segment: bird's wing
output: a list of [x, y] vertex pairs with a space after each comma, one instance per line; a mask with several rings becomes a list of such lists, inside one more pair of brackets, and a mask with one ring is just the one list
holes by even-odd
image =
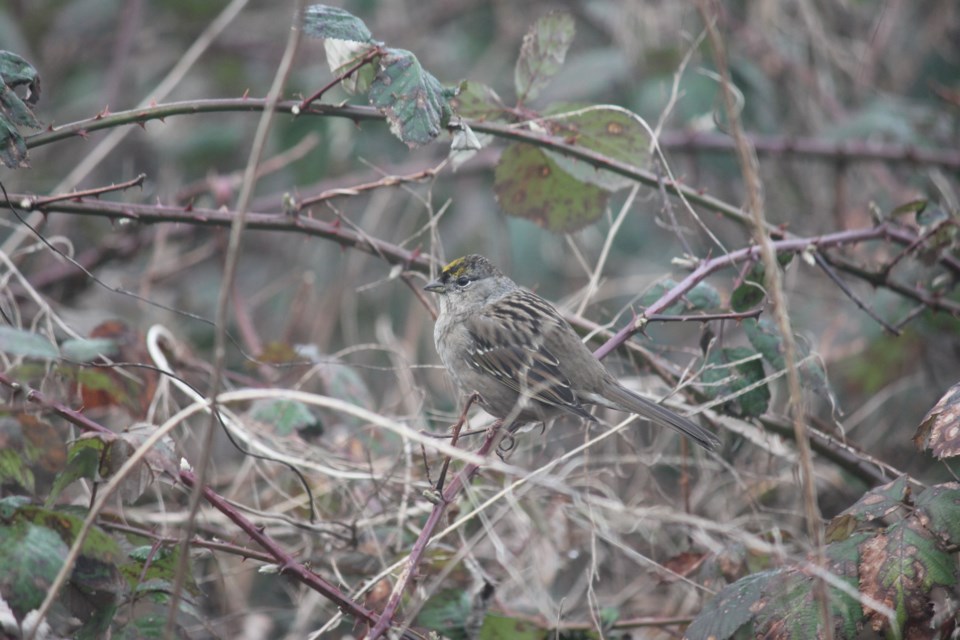
[[[466, 320], [465, 327], [471, 336], [473, 345], [468, 354], [468, 361], [471, 367], [496, 379], [514, 391], [540, 403], [556, 407], [587, 419], [593, 419], [578, 399], [567, 376], [562, 372], [559, 359], [547, 346], [545, 338], [554, 328], [543, 323], [562, 322], [555, 310], [544, 301], [523, 290], [503, 298], [494, 306], [485, 309]], [[510, 325], [525, 327], [529, 331], [509, 331], [505, 328]], [[537, 313], [530, 313], [531, 305], [539, 306]]]

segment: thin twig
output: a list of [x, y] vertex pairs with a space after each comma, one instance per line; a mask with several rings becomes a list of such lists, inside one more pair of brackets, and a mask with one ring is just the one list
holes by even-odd
[[[651, 316], [677, 302], [698, 283], [717, 270], [755, 258], [760, 255], [760, 246], [749, 246], [699, 263], [694, 270], [647, 308], [640, 316], [617, 332], [612, 338], [594, 352], [595, 356], [602, 359], [645, 326]], [[813, 248], [835, 246], [887, 237], [887, 225], [883, 224], [872, 228], [838, 232], [813, 238], [781, 240], [772, 243], [773, 250], [777, 252], [800, 252]]]
[[[192, 224], [200, 226], [229, 226], [237, 213], [230, 210], [174, 205], [155, 205], [101, 201], [91, 202], [70, 200], [51, 203], [43, 211], [96, 216], [149, 223], [167, 222]], [[249, 213], [248, 227], [264, 230], [298, 232], [320, 236], [382, 256], [392, 263], [407, 263], [425, 267], [432, 262], [418, 250], [411, 251], [385, 241], [362, 238], [337, 224], [277, 212], [273, 213]], [[918, 236], [914, 231], [886, 222], [876, 226], [842, 231], [807, 238], [793, 236], [776, 241], [775, 248], [779, 251], [800, 252], [808, 245], [812, 247], [838, 246], [873, 239], [886, 239], [905, 246], [915, 243]], [[955, 275], [960, 276], [960, 258], [943, 251], [937, 258], [937, 263]], [[35, 197], [31, 194], [6, 194], [0, 198], [0, 206], [18, 206], [23, 199]], [[870, 283], [882, 286], [886, 283], [881, 276], [874, 274], [870, 276]], [[746, 251], [757, 257], [756, 248], [749, 247], [726, 255], [739, 255]], [[942, 309], [954, 312], [949, 300]], [[839, 268], [837, 260], [827, 256], [827, 260]], [[373, 242], [375, 246], [365, 247], [366, 242]], [[714, 260], [725, 260], [724, 256]], [[904, 289], [894, 289], [902, 293]]]
[[[330, 223], [302, 216], [294, 216], [278, 213], [249, 213], [247, 227], [253, 229], [302, 233], [332, 240], [343, 246], [355, 248], [380, 257], [391, 263], [427, 269], [432, 261], [417, 249], [411, 251], [394, 244], [368, 236], [363, 237], [337, 223]], [[151, 205], [102, 201], [92, 202], [68, 200], [54, 203], [44, 207], [42, 211], [97, 216], [148, 223], [170, 222], [207, 226], [229, 227], [237, 212], [223, 209], [197, 208], [186, 206]], [[874, 227], [842, 231], [813, 237], [779, 240], [773, 245], [777, 251], [799, 252], [804, 250], [859, 243], [866, 240], [883, 239], [906, 245], [916, 242], [917, 234], [888, 222]], [[905, 297], [921, 302], [929, 308], [960, 317], [960, 304], [947, 298], [912, 287], [857, 266], [842, 258], [824, 255], [825, 259], [836, 268], [855, 275], [876, 286], [885, 287]], [[756, 247], [747, 247], [704, 262], [646, 311], [651, 315], [675, 302], [695, 284], [714, 271], [747, 259], [755, 259], [759, 254]], [[942, 251], [937, 257], [938, 264], [960, 277], [960, 258]], [[0, 198], [0, 205], [15, 208], [22, 199], [33, 197], [28, 194], [6, 194]], [[623, 340], [639, 330], [638, 326], [627, 328]], [[645, 322], [650, 316], [644, 315], [639, 319]], [[615, 348], [621, 341], [608, 347]]]
[[[865, 140], [844, 140], [840, 141], [824, 139], [774, 135], [760, 135], [751, 132], [748, 139], [758, 154], [770, 156], [794, 156], [830, 162], [876, 162], [940, 166], [955, 171], [960, 169], [960, 153], [955, 149], [922, 148], [911, 145], [881, 143]], [[664, 131], [657, 140], [663, 148], [686, 153], [718, 152], [727, 153], [734, 151], [734, 141], [727, 135], [710, 132]]]
[[97, 197], [107, 193], [121, 191], [135, 187], [142, 187], [147, 174], [141, 173], [134, 179], [117, 184], [102, 187], [98, 187], [55, 196], [25, 198], [20, 204], [23, 209], [27, 210], [38, 209], [53, 203], [66, 200], [78, 200], [87, 197]]
[[898, 328], [902, 328], [922, 313], [927, 309], [926, 305], [918, 304], [903, 316], [895, 325]]
[[[582, 314], [597, 291], [602, 273], [612, 247], [626, 217], [631, 209], [639, 191], [639, 185], [634, 184], [604, 237], [604, 241], [595, 265], [592, 269], [586, 267], [590, 274], [590, 278], [584, 289], [583, 296], [576, 310], [577, 315]], [[575, 247], [572, 242], [572, 238], [568, 235], [568, 241]]]
[[[849, 442], [842, 441], [809, 425], [808, 433], [811, 437], [811, 443], [817, 453], [858, 478], [866, 484], [871, 485], [883, 484], [906, 473], [890, 464], [868, 454]], [[761, 421], [765, 429], [784, 437], [796, 437], [791, 423], [771, 416], [763, 416]], [[911, 482], [919, 482], [911, 478]]]
[[855, 276], [874, 286], [886, 288], [903, 296], [917, 301], [932, 310], [946, 312], [956, 317], [960, 317], [960, 304], [944, 296], [942, 292], [937, 292], [915, 286], [906, 285], [890, 278], [886, 273], [871, 271], [845, 258], [828, 254], [822, 254], [825, 261], [838, 269]]
[[[342, 609], [360, 620], [374, 621], [375, 614], [356, 603], [336, 587], [297, 561], [259, 527], [248, 519], [221, 496], [208, 487], [202, 487], [203, 498], [231, 520], [255, 542], [269, 553], [281, 568], [281, 572], [290, 575], [329, 599]], [[0, 372], [0, 384], [16, 393], [23, 394], [25, 401], [44, 408], [86, 432], [114, 435], [113, 431], [75, 410], [59, 402], [49, 399], [40, 391], [27, 387], [11, 378], [7, 374]], [[111, 478], [110, 483], [101, 488], [96, 504], [104, 504], [110, 495], [109, 486], [117, 486], [126, 474], [120, 469]], [[52, 603], [59, 589], [55, 582], [50, 587], [37, 624], [42, 620], [44, 613]], [[179, 470], [179, 480], [190, 486], [196, 486], [196, 477], [191, 471]], [[79, 551], [85, 533], [79, 532], [73, 542]], [[136, 455], [131, 457], [128, 472], [133, 470], [135, 464], [140, 458]], [[68, 575], [72, 565], [71, 561], [64, 563], [64, 576]], [[102, 510], [94, 508], [87, 518], [94, 517]]]
[[[726, 49], [716, 24], [718, 11], [708, 0], [698, 0], [698, 10], [702, 17], [721, 78], [720, 86], [729, 127], [734, 143], [745, 185], [753, 235], [760, 248], [760, 253], [765, 269], [765, 286], [773, 306], [773, 312], [781, 337], [789, 392], [788, 411], [792, 418], [799, 455], [805, 519], [817, 566], [826, 567], [821, 516], [818, 505], [811, 448], [803, 408], [803, 394], [797, 369], [797, 350], [787, 306], [788, 302], [783, 289], [782, 277], [776, 258], [777, 253], [768, 229], [769, 225], [765, 218], [762, 184], [759, 174], [758, 160], [744, 133], [728, 67]], [[816, 580], [813, 585], [814, 596], [820, 607], [822, 625], [817, 626], [824, 640], [834, 640], [833, 619], [825, 580]]]
[[378, 56], [382, 55], [383, 51], [380, 46], [374, 46], [352, 66], [340, 74], [335, 78], [308, 98], [304, 99], [298, 106], [300, 112], [306, 111], [314, 101], [319, 100], [324, 94], [335, 86], [341, 83], [350, 76]]
[[[192, 542], [192, 546], [237, 556], [241, 558], [257, 560], [266, 564], [274, 563], [275, 559], [270, 554], [229, 542], [221, 542], [195, 537]], [[129, 535], [138, 536], [151, 540], [155, 543], [167, 546], [173, 546], [179, 543], [180, 539], [174, 536], [166, 536], [149, 529], [132, 525], [124, 522], [111, 520], [104, 518], [97, 524], [101, 529], [116, 531]]]
[[[89, 275], [99, 267], [115, 260], [132, 259], [147, 242], [147, 233], [121, 233], [109, 234], [100, 238], [100, 244], [77, 254], [73, 261], [57, 261], [41, 270], [30, 275], [30, 282], [35, 289], [40, 290], [55, 286], [62, 286], [71, 295], [77, 295], [89, 282]], [[22, 287], [11, 283], [10, 289], [17, 300], [26, 296]]]
[[[405, 590], [417, 570], [435, 529], [447, 507], [480, 469], [479, 465], [470, 463], [457, 474], [438, 499], [412, 547], [404, 568], [395, 585], [388, 601], [368, 636], [368, 640], [377, 640], [391, 624]], [[486, 456], [493, 448], [497, 441], [503, 420], [497, 420], [487, 431], [486, 438], [476, 452], [477, 455]]]
[[685, 255], [690, 256], [695, 255], [680, 227], [673, 208], [671, 200], [666, 191], [659, 161], [655, 162], [655, 170], [657, 178], [657, 185], [661, 198], [663, 211], [666, 213], [670, 221], [670, 228], [676, 235], [684, 251]]
[[[332, 240], [343, 246], [355, 248], [380, 257], [390, 263], [427, 269], [432, 261], [418, 249], [411, 251], [389, 242], [358, 234], [337, 223], [330, 223], [302, 216], [292, 216], [280, 213], [249, 213], [247, 227], [253, 229], [302, 233]], [[230, 210], [179, 206], [137, 204], [103, 201], [91, 202], [68, 200], [44, 206], [43, 211], [96, 216], [150, 223], [166, 222], [225, 227], [231, 224], [236, 212]], [[886, 239], [903, 245], [910, 245], [918, 239], [915, 232], [887, 222], [874, 227], [841, 231], [820, 236], [779, 240], [773, 246], [779, 252], [800, 252], [804, 250], [848, 245], [870, 240]], [[960, 305], [946, 297], [913, 287], [855, 265], [843, 258], [824, 254], [824, 259], [835, 267], [879, 287], [885, 287], [907, 298], [915, 300], [932, 309], [960, 317]], [[658, 311], [674, 303], [695, 284], [713, 272], [730, 265], [756, 259], [759, 254], [757, 247], [747, 247], [701, 263], [682, 281], [649, 307], [639, 321], [645, 322]], [[942, 251], [937, 257], [938, 264], [960, 277], [960, 258]], [[0, 198], [0, 205], [15, 207], [30, 194], [6, 194]], [[603, 351], [604, 355], [642, 327], [632, 326], [625, 328], [623, 335]], [[425, 303], [426, 297], [418, 296]]]
[[[150, 89], [146, 96], [134, 110], [145, 108], [159, 100], [163, 99], [178, 85], [195, 63], [226, 27], [238, 16], [249, 0], [232, 0], [210, 23], [183, 54], [158, 85]], [[118, 129], [99, 142], [97, 146], [89, 152], [53, 190], [55, 192], [73, 188], [83, 180], [110, 152], [129, 133], [129, 129]], [[8, 255], [13, 254], [26, 237], [27, 230], [15, 229], [0, 247], [0, 251]], [[42, 214], [34, 213], [27, 219], [34, 227], [42, 221]]]
[[645, 313], [644, 317], [649, 321], [664, 322], [703, 322], [719, 320], [727, 320], [740, 321], [749, 318], [756, 318], [760, 316], [766, 308], [762, 305], [743, 312], [703, 313], [684, 315], [656, 314], [650, 315]]
[[[295, 232], [330, 239], [344, 246], [356, 248], [371, 254], [381, 256], [389, 263], [419, 267], [425, 270], [432, 261], [418, 250], [409, 250], [388, 242], [359, 234], [343, 227], [339, 222], [331, 223], [303, 216], [290, 216], [283, 212], [271, 213], [252, 213], [248, 213], [247, 228], [261, 230]], [[234, 210], [182, 206], [152, 205], [105, 201], [92, 202], [68, 200], [54, 203], [44, 207], [43, 211], [95, 216], [100, 215], [111, 219], [150, 224], [165, 222], [192, 224], [198, 226], [229, 227], [238, 213]], [[31, 196], [23, 194], [11, 194], [0, 197], [0, 207], [17, 207], [22, 199]]]
[[240, 246], [259, 165], [274, 116], [275, 110], [292, 67], [302, 32], [299, 25], [305, 0], [295, 0], [291, 30], [284, 52], [268, 94], [252, 144], [237, 205], [237, 214], [231, 223], [229, 242], [226, 253], [223, 278], [218, 296], [214, 329], [213, 370], [210, 384], [211, 414], [199, 437], [200, 449], [196, 467], [196, 476], [189, 502], [189, 516], [185, 524], [181, 549], [170, 595], [169, 611], [166, 621], [164, 637], [172, 637], [177, 623], [179, 603], [189, 570], [191, 541], [204, 489], [204, 484], [212, 453], [213, 437], [217, 430], [219, 414], [216, 401], [221, 389], [226, 359], [227, 336], [226, 329], [229, 317], [230, 300], [240, 256]]
[[428, 168], [408, 175], [400, 176], [386, 176], [378, 180], [357, 185], [350, 187], [330, 189], [311, 197], [302, 199], [296, 203], [296, 210], [300, 211], [309, 206], [341, 196], [354, 196], [364, 192], [380, 188], [397, 186], [402, 184], [423, 182], [437, 176], [437, 168]]
[[897, 264], [926, 243], [929, 239], [943, 231], [944, 225], [957, 226], [957, 223], [952, 220], [945, 220], [941, 225], [935, 225], [924, 233], [919, 235], [897, 255], [885, 265], [881, 271], [885, 275], [889, 274]]
[[813, 252], [814, 259], [817, 264], [836, 285], [862, 310], [866, 313], [886, 330], [890, 334], [896, 336], [900, 336], [901, 332], [884, 320], [858, 296], [852, 291], [827, 262], [819, 252]]
[[[97, 130], [110, 129], [127, 124], [142, 125], [151, 120], [159, 120], [178, 115], [194, 115], [199, 113], [244, 112], [262, 111], [266, 103], [263, 99], [241, 98], [195, 100], [153, 105], [126, 111], [97, 116], [57, 127], [25, 138], [26, 147], [33, 148], [76, 136], [84, 137]], [[656, 189], [660, 182], [654, 173], [625, 162], [612, 159], [602, 154], [559, 138], [505, 124], [493, 122], [465, 121], [473, 130], [505, 139], [526, 142], [542, 148], [552, 149], [595, 167], [608, 170]], [[663, 187], [668, 193], [681, 194], [688, 200], [742, 224], [749, 224], [749, 217], [739, 208], [706, 194], [702, 190], [687, 186], [675, 181], [663, 181]], [[346, 105], [313, 104], [300, 115], [310, 115], [347, 118], [354, 121], [382, 121], [386, 117], [373, 107]], [[292, 113], [299, 111], [300, 101], [282, 101], [276, 105], [277, 112]], [[768, 224], [766, 228], [772, 234], [781, 236], [786, 235], [782, 230]]]
[[[458, 442], [462, 429], [467, 420], [469, 410], [473, 404], [479, 401], [480, 397], [478, 393], [474, 392], [469, 396], [461, 413], [457, 421], [453, 426], [451, 440], [450, 442], [451, 446], [456, 446]], [[441, 469], [438, 480], [435, 486], [435, 490], [438, 494], [442, 494], [445, 481], [451, 460], [451, 456], [445, 456]]]
[[[173, 199], [177, 202], [187, 202], [205, 193], [212, 193], [214, 199], [218, 205], [225, 204], [232, 200], [232, 192], [243, 183], [243, 171], [236, 171], [223, 175], [214, 174], [180, 188]], [[259, 165], [257, 171], [257, 179], [275, 173], [300, 160], [317, 147], [321, 140], [321, 136], [314, 131], [305, 136], [293, 146], [273, 156]]]

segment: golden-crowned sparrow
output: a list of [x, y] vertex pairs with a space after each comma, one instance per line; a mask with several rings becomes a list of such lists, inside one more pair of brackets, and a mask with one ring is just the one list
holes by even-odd
[[676, 429], [707, 449], [714, 449], [719, 443], [715, 436], [689, 420], [626, 389], [605, 368], [582, 342], [573, 329], [550, 303], [531, 292], [521, 288], [483, 256], [469, 255], [450, 262], [425, 289], [439, 295], [439, 312], [434, 331], [436, 347], [444, 365], [461, 391], [467, 394], [477, 393], [481, 405], [487, 412], [509, 424], [544, 421], [565, 413], [594, 421], [584, 405], [594, 404], [637, 414], [656, 423]]

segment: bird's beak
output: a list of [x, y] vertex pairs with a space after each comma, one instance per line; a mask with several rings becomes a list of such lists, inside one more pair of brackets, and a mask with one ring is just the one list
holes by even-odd
[[433, 293], [442, 293], [445, 289], [444, 285], [438, 280], [434, 280], [425, 286], [423, 290]]

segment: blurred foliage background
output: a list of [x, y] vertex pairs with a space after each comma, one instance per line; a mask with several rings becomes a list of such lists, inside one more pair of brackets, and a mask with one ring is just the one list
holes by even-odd
[[[743, 95], [743, 125], [756, 139], [866, 143], [955, 152], [960, 135], [960, 6], [953, 0], [819, 2], [814, 0], [718, 3], [734, 82]], [[611, 103], [632, 110], [652, 124], [662, 122], [666, 159], [678, 180], [730, 203], [741, 204], [745, 193], [733, 153], [680, 145], [692, 133], [716, 132], [720, 103], [715, 68], [693, 3], [651, 0], [589, 1], [364, 0], [342, 4], [390, 46], [411, 50], [445, 86], [467, 79], [488, 84], [511, 103], [516, 58], [525, 32], [536, 18], [553, 9], [567, 9], [576, 21], [576, 36], [563, 68], [532, 108]], [[382, 259], [296, 233], [246, 232], [231, 327], [251, 354], [300, 343], [344, 364], [305, 379], [282, 369], [272, 381], [351, 398], [421, 428], [440, 431], [454, 421], [456, 400], [433, 351], [431, 315]], [[851, 438], [870, 454], [930, 482], [950, 478], [950, 470], [915, 451], [910, 440], [922, 416], [960, 376], [960, 321], [922, 310], [893, 338], [815, 268], [796, 259], [786, 273], [794, 331], [823, 361], [837, 405], [814, 393], [808, 398], [813, 423]], [[20, 54], [41, 72], [43, 94], [35, 112], [44, 123], [59, 125], [150, 101], [162, 80], [229, 3], [173, 0], [7, 0], [0, 8], [0, 47]], [[491, 257], [520, 283], [572, 309], [610, 230], [613, 216], [567, 237], [502, 214], [493, 193], [493, 169], [504, 142], [496, 141], [455, 172], [447, 166], [429, 181], [341, 197], [308, 212], [442, 260], [475, 251]], [[691, 609], [696, 592], [679, 582], [646, 584], [637, 575], [660, 575], [628, 551], [663, 563], [689, 546], [679, 531], [617, 521], [597, 543], [597, 523], [543, 489], [505, 508], [510, 517], [463, 532], [487, 531], [473, 551], [486, 572], [502, 582], [501, 601], [552, 620], [563, 601], [565, 614], [586, 620], [594, 596], [583, 576], [600, 571], [600, 601], [635, 616]], [[109, 184], [147, 173], [145, 186], [110, 199], [232, 207], [258, 118], [250, 112], [179, 116], [130, 127], [124, 140], [77, 184], [62, 183], [106, 132], [31, 149], [31, 169], [0, 169], [0, 179], [9, 192], [40, 194]], [[874, 214], [920, 198], [956, 208], [959, 164], [909, 162], [909, 157], [846, 159], [793, 152], [785, 142], [778, 153], [759, 153], [769, 220], [802, 237], [871, 225]], [[449, 152], [445, 142], [410, 150], [381, 123], [278, 115], [265, 154], [280, 166], [258, 181], [252, 211], [280, 212], [285, 194], [303, 196], [437, 167]], [[137, 233], [137, 249], [96, 265], [97, 278], [178, 310], [212, 319], [221, 280], [226, 231], [189, 225], [119, 226], [104, 219], [53, 214], [43, 221], [46, 238], [66, 238], [76, 255]], [[290, 4], [252, 0], [232, 3], [237, 12], [161, 101], [266, 95], [290, 31]], [[732, 443], [723, 454], [738, 475], [713, 464], [697, 475], [688, 501], [692, 511], [764, 532], [774, 527], [789, 531], [800, 522], [795, 476], [782, 459]], [[663, 201], [655, 189], [643, 188], [612, 245], [601, 289], [583, 315], [618, 327], [630, 317], [627, 306], [662, 279], [684, 273], [670, 262], [684, 251], [663, 215]], [[670, 504], [680, 497], [675, 453], [646, 432], [588, 456], [566, 479], [580, 491], [610, 494], [631, 505]], [[208, 359], [212, 327], [95, 285], [88, 279], [65, 279], [47, 284], [42, 292], [69, 325], [84, 335], [106, 320], [120, 318], [136, 332], [162, 321], [193, 349], [196, 361]], [[315, 446], [360, 463], [406, 455], [390, 473], [420, 466], [392, 442], [338, 416], [323, 415], [324, 443]], [[295, 594], [263, 598], [246, 582], [228, 585], [222, 576], [238, 571], [251, 583], [263, 579], [224, 564], [210, 579], [211, 610], [227, 617], [247, 601], [267, 611], [287, 610]], [[392, 514], [393, 489], [343, 487], [324, 485], [330, 517], [349, 521]], [[655, 324], [639, 342], [685, 368], [701, 355], [698, 323]], [[583, 442], [582, 428], [560, 425], [547, 438], [526, 434], [509, 462], [531, 467]], [[307, 96], [331, 79], [321, 41], [304, 39], [285, 96]], [[827, 464], [817, 477], [824, 516], [834, 515], [867, 487]], [[363, 531], [358, 555], [380, 567], [410, 542], [384, 522]], [[851, 280], [852, 288], [892, 324], [910, 316], [916, 304], [882, 288]], [[731, 249], [749, 244], [749, 231], [702, 211], [707, 226]], [[35, 275], [57, 268], [57, 257], [37, 249], [17, 256], [22, 272]], [[693, 252], [702, 257], [717, 249], [686, 219], [681, 219]], [[239, 464], [224, 444], [215, 480], [226, 483]], [[846, 253], [855, 262], [870, 263], [882, 249], [867, 244]], [[258, 375], [237, 350], [230, 351], [230, 367], [245, 376]], [[900, 279], [923, 282], [933, 268], [917, 262]], [[725, 296], [734, 286], [731, 273], [711, 280]], [[736, 323], [726, 323], [724, 339], [742, 342]], [[782, 413], [784, 394], [776, 385], [771, 413]], [[355, 100], [336, 88], [323, 102]], [[610, 211], [616, 213], [626, 197], [623, 191], [612, 197]], [[430, 236], [430, 219], [441, 215], [437, 239]], [[757, 560], [725, 550], [741, 564]], [[292, 613], [278, 625], [297, 629]], [[622, 360], [609, 366], [633, 372]]]

